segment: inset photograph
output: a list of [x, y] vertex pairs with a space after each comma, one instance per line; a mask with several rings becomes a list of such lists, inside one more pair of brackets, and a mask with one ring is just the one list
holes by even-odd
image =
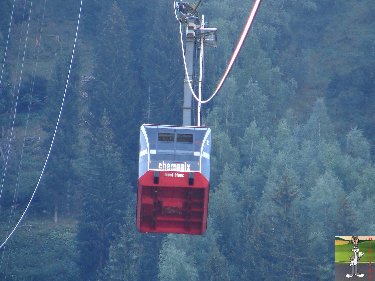
[[374, 268], [373, 263], [375, 259], [375, 242], [374, 244], [375, 236], [358, 236], [355, 235], [351, 236], [335, 236], [335, 281], [352, 280], [374, 280]]

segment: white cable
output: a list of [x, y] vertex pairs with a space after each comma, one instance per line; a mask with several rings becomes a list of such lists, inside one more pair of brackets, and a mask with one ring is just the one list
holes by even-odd
[[[203, 104], [207, 103], [213, 99], [217, 94], [221, 88], [225, 81], [235, 61], [247, 35], [250, 28], [252, 24], [260, 4], [261, 0], [255, 0], [254, 4], [239, 40], [225, 71], [218, 85], [212, 95], [208, 99], [201, 101], [197, 96], [192, 88], [191, 81], [187, 79], [189, 87], [194, 98], [199, 102]], [[183, 41], [182, 26], [180, 20], [179, 22], [180, 30], [180, 37], [182, 52], [183, 59], [186, 77], [188, 77], [188, 73], [185, 54]], [[175, 16], [177, 20], [179, 20], [176, 11], [176, 2], [174, 2], [175, 10]]]
[[15, 2], [17, 0], [14, 0], [13, 3], [11, 14], [10, 22], [9, 25], [8, 32], [5, 49], [4, 54], [4, 55], [1, 72], [0, 77], [0, 88], [1, 90], [1, 85], [2, 83], [4, 70], [6, 61], [7, 55], [8, 46], [10, 38], [12, 24], [14, 12]]
[[[10, 24], [9, 22], [8, 34], [6, 42], [6, 46], [5, 48], [3, 60], [0, 77], [0, 91], [3, 78], [3, 74], [4, 72], [7, 55], [8, 46], [10, 39], [11, 29], [14, 11], [15, 4], [15, 0], [13, 2], [13, 4], [11, 13]], [[3, 251], [1, 256], [0, 265], [2, 265], [5, 253], [5, 251]], [[8, 229], [9, 229], [12, 216], [12, 212], [13, 210], [12, 208], [8, 223]], [[0, 195], [0, 199], [1, 197], [3, 185], [1, 188]], [[17, 65], [16, 70], [18, 67], [18, 58], [17, 61]], [[24, 10], [26, 6], [26, 0], [25, 3]], [[11, 142], [11, 138], [9, 138], [9, 142]], [[8, 164], [5, 164], [5, 168], [7, 165]], [[16, 194], [16, 190], [14, 195], [15, 196]], [[1, 90], [0, 92], [1, 94]]]
[[[38, 44], [36, 57], [35, 62], [36, 60], [35, 65], [33, 71], [32, 78], [33, 76], [33, 81], [30, 90], [30, 96], [29, 100], [28, 111], [24, 133], [23, 142], [22, 146], [20, 159], [19, 163], [17, 176], [14, 194], [13, 193], [13, 198], [11, 212], [9, 217], [7, 231], [9, 231], [11, 223], [15, 214], [15, 207], [13, 207], [17, 199], [20, 175], [22, 168], [23, 157], [28, 128], [29, 121], [31, 109], [32, 97], [34, 90], [35, 81], [36, 73], [38, 66], [40, 50], [40, 44]], [[42, 18], [40, 22], [40, 31], [38, 41], [41, 42], [43, 29], [43, 25], [45, 17], [45, 9], [47, 0], [45, 0], [44, 3], [43, 7]], [[2, 250], [2, 254], [0, 262], [0, 267], [2, 264], [4, 259], [5, 251], [5, 246], [3, 252]]]
[[18, 169], [16, 183], [14, 195], [13, 203], [15, 203], [17, 189], [19, 186], [19, 180], [21, 172], [22, 167], [23, 157], [25, 146], [27, 134], [29, 126], [29, 122], [31, 109], [33, 95], [34, 91], [35, 83], [36, 72], [38, 67], [40, 50], [40, 44], [42, 37], [44, 18], [45, 20], [45, 9], [47, 0], [44, 1], [43, 9], [42, 18], [40, 22], [40, 29], [39, 38], [37, 39], [39, 43], [37, 47], [37, 52], [35, 61], [35, 65], [32, 73], [33, 81], [32, 79], [32, 84], [30, 88], [30, 94], [28, 106], [28, 110], [24, 132], [23, 140], [22, 144], [21, 153]]
[[[30, 96], [28, 106], [28, 110], [24, 132], [23, 140], [22, 145], [20, 156], [20, 160], [19, 162], [17, 176], [16, 180], [15, 189], [13, 197], [13, 204], [15, 204], [17, 196], [17, 190], [19, 186], [19, 181], [22, 168], [23, 158], [24, 153], [27, 134], [28, 133], [30, 114], [31, 110], [32, 98], [34, 91], [36, 72], [38, 67], [40, 50], [40, 44], [38, 44], [37, 48], [37, 52], [35, 62], [35, 64], [32, 75], [33, 78], [31, 87], [30, 88]], [[40, 22], [40, 31], [38, 41], [41, 42], [43, 29], [43, 25], [45, 17], [45, 9], [47, 0], [45, 0], [44, 3], [43, 7], [42, 18]], [[10, 216], [8, 229], [10, 228], [11, 218]], [[12, 214], [13, 208], [11, 211], [11, 216]]]
[[24, 64], [25, 60], [27, 47], [29, 31], [32, 8], [33, 3], [31, 0], [30, 5], [28, 20], [27, 27], [25, 38], [25, 42], [23, 52], [22, 60], [19, 79], [17, 87], [16, 99], [15, 100], [14, 110], [12, 123], [10, 136], [9, 139], [4, 170], [2, 177], [1, 185], [0, 190], [0, 201], [2, 197], [2, 196], [5, 179], [6, 175], [9, 158], [10, 152], [11, 144], [13, 137], [14, 128], [17, 111], [19, 97], [22, 80]]
[[176, 1], [174, 1], [174, 11], [176, 19], [179, 23], [179, 28], [180, 38], [181, 48], [183, 59], [185, 74], [186, 79], [188, 83], [189, 88], [194, 98], [199, 102], [200, 100], [195, 93], [192, 87], [191, 81], [190, 81], [187, 67], [185, 53], [185, 49], [183, 41], [182, 25], [177, 15], [177, 8]]
[[0, 250], [4, 246], [11, 237], [22, 221], [30, 206], [34, 197], [39, 186], [49, 159], [53, 146], [57, 131], [60, 121], [65, 101], [67, 90], [69, 83], [70, 75], [72, 67], [75, 51], [78, 35], [80, 21], [81, 15], [82, 10], [83, 0], [81, 0], [80, 3], [79, 13], [77, 23], [75, 37], [71, 57], [68, 73], [65, 86], [61, 105], [55, 128], [49, 149], [42, 169], [38, 180], [36, 186], [28, 203], [25, 209], [17, 223], [13, 229], [9, 234], [4, 241], [0, 246]]
[[229, 63], [225, 71], [223, 76], [214, 92], [209, 98], [204, 101], [201, 102], [203, 103], [207, 103], [213, 99], [219, 91], [220, 90], [230, 71], [240, 51], [245, 39], [246, 39], [247, 35], [255, 17], [257, 11], [260, 4], [261, 0], [256, 0], [250, 13], [246, 24], [241, 35], [236, 47], [233, 53]]

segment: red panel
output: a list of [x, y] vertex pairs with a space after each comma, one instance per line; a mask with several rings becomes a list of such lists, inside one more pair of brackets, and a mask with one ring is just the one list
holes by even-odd
[[159, 172], [159, 183], [154, 183], [154, 171], [148, 171], [139, 179], [138, 186], [137, 219], [137, 226], [140, 232], [180, 233], [181, 234], [202, 234], [206, 231], [209, 186], [208, 182], [202, 174], [198, 173], [194, 173], [194, 180], [189, 186], [189, 173], [165, 171]]

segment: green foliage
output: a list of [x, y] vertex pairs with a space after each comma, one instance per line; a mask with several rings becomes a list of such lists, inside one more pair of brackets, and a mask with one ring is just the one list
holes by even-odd
[[232, 189], [234, 187], [238, 187], [235, 180], [239, 175], [234, 174], [228, 165], [224, 169], [221, 182], [214, 192], [211, 195], [212, 201], [210, 211], [214, 215], [211, 221], [211, 225], [217, 232], [218, 237], [217, 241], [223, 254], [228, 258], [232, 260], [237, 256], [233, 250], [239, 246], [238, 234], [241, 230], [238, 224], [241, 214], [240, 204]]
[[82, 21], [84, 37], [93, 41], [93, 45], [94, 43], [97, 48], [96, 41], [97, 36], [101, 31], [101, 27], [103, 23], [103, 18], [105, 18], [107, 14], [109, 8], [113, 1], [108, 1], [92, 0], [84, 3], [84, 11]]
[[[183, 236], [139, 234], [135, 229], [134, 214], [136, 196], [129, 185], [136, 182], [139, 126], [142, 122], [179, 124], [181, 117], [183, 70], [178, 30], [170, 1], [84, 1], [78, 49], [80, 61], [73, 69], [65, 107], [54, 148], [40, 189], [32, 205], [33, 227], [23, 227], [2, 254], [0, 280], [285, 280], [333, 280], [333, 236], [339, 234], [374, 233], [375, 169], [373, 159], [375, 132], [373, 124], [374, 93], [374, 1], [263, 0], [255, 22], [229, 78], [220, 93], [205, 110], [206, 124], [212, 128], [211, 183], [208, 229], [204, 236]], [[28, 47], [12, 144], [0, 212], [3, 232], [14, 224], [17, 215], [10, 216], [10, 210], [20, 211], [28, 200], [41, 169], [57, 115], [64, 85], [79, 1], [47, 2], [45, 23], [40, 24], [44, 0], [34, 4]], [[205, 95], [211, 93], [231, 54], [251, 5], [239, 0], [204, 0], [200, 7], [211, 27], [218, 27], [218, 47], [205, 52]], [[6, 148], [10, 131], [9, 120], [20, 67], [20, 52], [25, 33], [25, 2], [17, 2], [0, 99], [1, 149]], [[4, 52], [12, 1], [0, 2], [0, 62]], [[34, 88], [28, 134], [25, 144], [22, 169], [18, 172], [25, 123], [32, 84]], [[38, 223], [47, 217], [51, 219], [52, 212], [58, 216], [57, 224]], [[79, 218], [78, 227], [66, 223], [65, 218]], [[39, 50], [40, 54], [35, 77], [32, 71]]]
[[111, 6], [102, 27], [96, 50], [96, 63], [94, 71], [94, 78], [89, 91], [89, 109], [91, 117], [90, 124], [94, 129], [100, 121], [102, 113], [105, 108], [111, 121], [110, 125], [114, 133], [115, 141], [120, 147], [124, 155], [127, 155], [127, 168], [133, 173], [135, 173], [136, 156], [133, 152], [138, 142], [139, 126], [142, 113], [140, 109], [143, 102], [141, 93], [136, 86], [137, 77], [135, 74], [135, 70], [132, 66], [133, 62], [133, 53], [130, 47], [128, 25], [127, 20], [118, 3], [114, 2]]
[[82, 212], [79, 223], [77, 236], [78, 246], [80, 257], [78, 263], [80, 270], [82, 280], [94, 280], [99, 272], [104, 269], [108, 261], [110, 244], [120, 232], [120, 228], [124, 219], [127, 194], [126, 190], [130, 190], [125, 170], [123, 166], [119, 149], [114, 143], [114, 137], [110, 127], [108, 116], [105, 110], [99, 127], [92, 133], [90, 147], [88, 152], [89, 166], [88, 174], [85, 175], [86, 181], [84, 189]]
[[216, 281], [229, 281], [230, 279], [230, 275], [228, 269], [229, 269], [228, 262], [225, 257], [219, 250], [217, 246], [214, 246], [210, 251], [208, 257], [206, 270], [207, 279], [205, 280]]
[[326, 107], [323, 99], [318, 99], [315, 104], [312, 112], [305, 126], [304, 125], [303, 133], [306, 138], [313, 141], [318, 146], [321, 142], [323, 138], [330, 141], [334, 139], [335, 136], [332, 124], [327, 112], [327, 108]]
[[194, 259], [190, 256], [188, 256], [184, 250], [180, 248], [177, 248], [175, 244], [167, 238], [163, 243], [160, 253], [159, 270], [158, 278], [163, 281], [170, 280], [189, 280], [193, 281], [198, 280], [198, 273]]
[[140, 239], [141, 234], [138, 233], [134, 226], [134, 216], [133, 216], [135, 205], [131, 204], [128, 209], [124, 219], [125, 223], [121, 228], [121, 232], [119, 236], [110, 247], [108, 263], [104, 270], [101, 280], [106, 281], [135, 280], [140, 280], [139, 278], [142, 270], [141, 265], [141, 260], [144, 255], [145, 250], [142, 246]]
[[360, 158], [368, 162], [371, 158], [370, 149], [370, 145], [368, 141], [363, 135], [362, 131], [361, 131], [356, 128], [354, 128], [347, 134], [346, 139], [346, 150], [348, 154], [354, 158]]
[[317, 228], [326, 230], [330, 233], [341, 233], [337, 231], [338, 221], [334, 220], [341, 220], [345, 219], [339, 216], [341, 208], [341, 203], [345, 198], [345, 194], [340, 181], [335, 175], [328, 171], [322, 176], [318, 180], [316, 184], [311, 191], [311, 195], [309, 198], [309, 202], [310, 210], [311, 214], [314, 214], [312, 218], [314, 224], [316, 224]]
[[[341, 262], [348, 263], [349, 260], [350, 262], [350, 258], [352, 255], [353, 244], [349, 243], [351, 244], [341, 245], [335, 245], [335, 262]], [[372, 249], [372, 241], [361, 241], [358, 245], [361, 251], [365, 253], [365, 254], [361, 259], [361, 263], [368, 263], [373, 261], [375, 257], [375, 255]]]
[[282, 171], [277, 171], [271, 168], [271, 174], [266, 186], [264, 196], [257, 207], [254, 225], [255, 234], [254, 239], [255, 260], [253, 266], [259, 268], [259, 272], [254, 273], [264, 280], [278, 278], [292, 280], [301, 280], [301, 278], [305, 278], [312, 273], [308, 254], [304, 251], [306, 250], [305, 231], [302, 221], [298, 214], [301, 200], [298, 183], [298, 179], [293, 171], [283, 166]]
[[0, 40], [2, 46], [3, 44], [3, 43], [6, 39], [5, 40], [6, 36], [5, 31], [7, 31], [7, 26], [9, 23], [11, 7], [11, 1], [9, 0], [5, 0], [7, 1], [2, 1], [0, 5], [0, 15], [2, 15], [0, 19], [0, 27], [1, 25], [0, 32]]
[[[60, 120], [59, 127], [57, 131], [52, 153], [49, 160], [42, 184], [44, 188], [40, 192], [37, 198], [39, 210], [54, 217], [56, 223], [62, 213], [68, 215], [71, 211], [70, 206], [75, 204], [70, 202], [76, 180], [76, 173], [72, 166], [72, 163], [76, 157], [76, 152], [74, 147], [77, 140], [77, 123], [78, 109], [77, 105], [78, 95], [78, 89], [80, 65], [77, 62], [73, 67], [66, 95], [63, 111]], [[48, 137], [44, 139], [44, 145], [42, 149], [42, 159], [45, 158], [50, 146], [61, 104], [63, 96], [67, 73], [64, 69], [63, 63], [56, 66], [52, 81], [48, 81], [47, 87], [38, 79], [33, 79], [28, 83], [24, 83], [25, 87], [29, 86], [27, 94], [29, 103], [32, 94], [31, 106], [30, 107], [31, 112], [37, 112], [41, 110], [42, 121], [44, 132]], [[29, 91], [34, 83], [34, 88], [33, 92]], [[34, 103], [40, 98], [40, 103]], [[45, 94], [48, 90], [49, 95]], [[33, 185], [37, 184], [34, 181]]]
[[238, 167], [239, 154], [238, 149], [231, 144], [231, 141], [228, 135], [220, 130], [221, 129], [216, 130], [213, 127], [213, 136], [212, 145], [213, 143], [212, 149], [217, 152], [213, 156], [211, 160], [211, 165], [212, 169], [211, 173], [211, 177], [213, 180], [212, 184], [216, 185], [218, 180], [219, 180], [220, 176], [224, 169], [225, 165], [228, 165], [232, 169], [237, 169]]
[[[34, 220], [29, 221], [22, 225], [15, 236], [5, 247], [0, 250], [1, 263], [0, 264], [0, 280], [19, 281], [37, 280], [44, 281], [52, 280], [61, 281], [70, 281], [77, 280], [78, 269], [75, 263], [77, 256], [77, 252], [75, 246], [75, 238], [76, 226], [75, 222], [65, 221], [58, 225], [54, 224], [50, 221]], [[1, 228], [1, 237], [5, 236], [4, 228]]]
[[[22, 86], [20, 93], [19, 110], [18, 108], [19, 113], [27, 113], [29, 110], [29, 106], [32, 112], [39, 110], [45, 106], [46, 99], [47, 93], [47, 79], [40, 77], [26, 77], [24, 83], [20, 86]], [[62, 89], [59, 89], [58, 93], [61, 93]], [[56, 86], [56, 90], [58, 90], [57, 88]]]
[[[141, 70], [137, 74], [143, 94], [142, 104], [139, 109], [143, 114], [142, 120], [147, 123], [180, 125], [182, 122], [182, 114], [181, 107], [183, 95], [183, 85], [184, 69], [182, 63], [180, 41], [178, 27], [173, 12], [173, 2], [169, 1], [158, 1], [151, 4], [147, 1], [143, 1], [143, 8], [139, 13], [144, 16], [144, 20], [135, 19], [134, 22], [142, 25], [139, 30], [143, 30], [143, 37], [140, 37], [137, 32], [137, 40], [133, 41], [133, 49], [137, 50], [136, 54], [140, 61], [139, 62], [142, 66]], [[167, 13], [172, 16], [166, 16]]]

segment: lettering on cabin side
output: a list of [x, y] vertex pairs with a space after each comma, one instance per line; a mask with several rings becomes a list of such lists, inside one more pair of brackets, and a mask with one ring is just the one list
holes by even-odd
[[161, 162], [159, 162], [158, 167], [159, 170], [170, 171], [186, 172], [190, 172], [190, 166], [191, 164], [186, 163], [188, 162], [178, 163], [171, 163], [163, 161]]

